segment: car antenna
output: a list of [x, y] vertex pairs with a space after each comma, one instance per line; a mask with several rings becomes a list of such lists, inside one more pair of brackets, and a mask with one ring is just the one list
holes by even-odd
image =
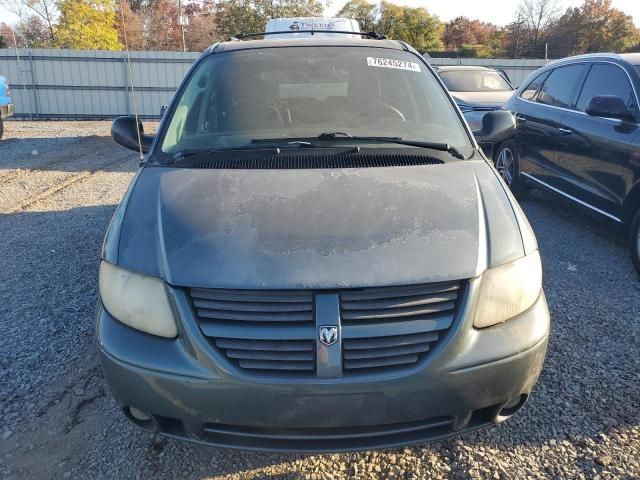
[[133, 76], [131, 58], [128, 43], [127, 31], [125, 19], [124, 17], [123, 0], [119, 0], [124, 39], [127, 58], [128, 71], [130, 83], [131, 98], [136, 122], [136, 127], [139, 151], [139, 159], [141, 163], [144, 157], [141, 140], [141, 131], [136, 99], [135, 93]]

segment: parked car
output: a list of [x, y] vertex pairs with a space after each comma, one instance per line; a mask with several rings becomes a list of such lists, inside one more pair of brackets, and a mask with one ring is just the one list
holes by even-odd
[[442, 66], [437, 68], [437, 72], [451, 94], [473, 130], [481, 128], [482, 119], [487, 112], [501, 110], [505, 102], [510, 98], [515, 90], [504, 73], [489, 67], [477, 66], [459, 66]]
[[0, 75], [0, 139], [3, 137], [4, 129], [3, 120], [8, 117], [12, 116], [14, 113], [14, 106], [11, 99], [9, 87], [7, 79], [3, 76]]
[[[415, 50], [398, 40], [327, 38], [230, 41], [212, 46], [195, 62], [166, 111], [156, 136], [145, 135], [134, 117], [119, 117], [111, 126], [115, 142], [148, 152], [105, 236], [99, 275], [100, 302], [96, 332], [107, 382], [127, 417], [139, 426], [172, 437], [228, 447], [293, 451], [339, 451], [387, 447], [439, 439], [503, 421], [521, 408], [532, 390], [544, 361], [550, 320], [541, 282], [541, 265], [535, 237], [522, 211], [476, 142], [437, 75]], [[507, 112], [491, 112], [478, 136], [496, 141], [513, 136], [515, 121]]]
[[629, 249], [636, 269], [640, 272], [640, 117], [638, 93], [640, 89], [640, 54], [595, 54], [573, 57], [553, 62], [530, 75], [504, 108], [516, 114], [517, 124], [516, 138], [503, 143], [495, 149], [496, 166], [506, 182], [517, 192], [529, 186], [540, 187], [558, 194], [574, 203], [629, 229]]

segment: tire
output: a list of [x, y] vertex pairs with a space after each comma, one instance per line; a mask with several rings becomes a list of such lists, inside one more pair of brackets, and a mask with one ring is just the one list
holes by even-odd
[[528, 189], [526, 185], [521, 181], [520, 176], [519, 157], [517, 147], [513, 140], [508, 140], [497, 147], [494, 156], [494, 164], [500, 175], [505, 182], [516, 196], [521, 196], [525, 195]]
[[629, 233], [629, 249], [632, 261], [637, 273], [640, 275], [640, 208], [638, 208], [632, 221]]

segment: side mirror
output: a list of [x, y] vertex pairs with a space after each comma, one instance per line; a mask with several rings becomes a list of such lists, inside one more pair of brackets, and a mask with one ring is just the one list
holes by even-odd
[[495, 111], [486, 113], [483, 117], [481, 129], [474, 131], [473, 133], [478, 143], [499, 143], [510, 138], [515, 134], [516, 128], [516, 123], [512, 113], [505, 111]]
[[628, 108], [623, 99], [619, 97], [610, 95], [604, 95], [602, 96], [595, 96], [590, 99], [585, 110], [587, 114], [591, 116], [618, 119], [623, 121], [634, 122], [636, 119], [634, 112]]
[[142, 122], [138, 121], [136, 126], [136, 118], [132, 116], [122, 116], [115, 119], [112, 124], [111, 131], [111, 136], [115, 142], [127, 148], [135, 151], [139, 151], [138, 136], [138, 131], [140, 135], [140, 141], [143, 153], [147, 153], [151, 146], [153, 139], [153, 135], [145, 135], [144, 132]]

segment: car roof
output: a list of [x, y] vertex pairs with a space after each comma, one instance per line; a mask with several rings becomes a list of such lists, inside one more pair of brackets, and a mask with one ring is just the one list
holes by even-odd
[[229, 41], [216, 44], [211, 46], [207, 51], [210, 53], [218, 53], [237, 50], [242, 50], [266, 48], [289, 47], [354, 47], [377, 48], [413, 51], [406, 44], [393, 40], [361, 39], [337, 38], [318, 37], [318, 38], [301, 37], [288, 39], [271, 39], [257, 40]]
[[602, 53], [594, 53], [572, 56], [556, 60], [550, 62], [545, 66], [551, 66], [582, 60], [591, 60], [595, 61], [604, 59], [611, 60], [621, 63], [626, 62], [635, 65], [640, 65], [640, 53], [630, 53], [620, 54], [608, 52], [604, 52]]
[[437, 68], [440, 72], [447, 71], [460, 71], [464, 70], [471, 71], [494, 71], [494, 69], [490, 67], [482, 66], [473, 66], [457, 65], [452, 66], [437, 66]]

